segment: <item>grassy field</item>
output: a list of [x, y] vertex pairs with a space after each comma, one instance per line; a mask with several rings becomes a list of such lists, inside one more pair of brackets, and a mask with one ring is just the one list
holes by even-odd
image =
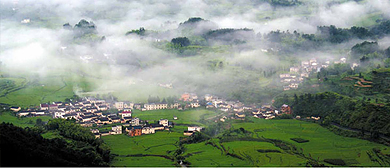
[[[41, 103], [45, 103], [55, 101], [63, 101], [67, 98], [71, 98], [74, 94], [74, 87], [78, 86], [79, 83], [85, 83], [82, 81], [72, 81], [74, 80], [71, 76], [60, 75], [56, 76], [48, 76], [42, 79], [38, 80], [32, 78], [24, 79], [19, 77], [7, 78], [0, 78], [0, 81], [7, 80], [12, 82], [15, 84], [7, 89], [1, 88], [2, 94], [0, 98], [0, 102], [16, 106], [26, 107], [37, 106]], [[88, 85], [87, 83], [83, 85]]]
[[0, 114], [0, 123], [4, 122], [8, 123], [7, 122], [11, 123], [16, 126], [25, 127], [32, 127], [35, 125], [36, 121], [39, 118], [43, 120], [41, 121], [45, 121], [44, 122], [49, 120], [53, 117], [49, 116], [45, 116], [33, 117], [25, 117], [19, 118], [15, 116], [9, 112], [2, 112], [4, 113]]
[[[242, 141], [235, 141], [231, 142], [223, 143], [224, 147], [229, 149], [233, 153], [235, 153], [242, 157], [246, 159], [249, 164], [255, 166], [285, 166], [283, 167], [290, 166], [305, 166], [306, 159], [301, 158], [295, 155], [290, 154], [285, 152], [279, 148], [275, 147], [273, 144], [265, 142]], [[269, 152], [259, 152], [258, 150], [271, 151]]]
[[[130, 137], [126, 135], [114, 135], [106, 136], [102, 137], [105, 143], [109, 145], [111, 149], [111, 153], [117, 155], [110, 165], [114, 166], [173, 166], [173, 161], [163, 157], [172, 157], [172, 152], [177, 149], [177, 143], [180, 137], [184, 137], [182, 133], [178, 133], [165, 131], [159, 131], [155, 133], [157, 134], [144, 135], [137, 137]], [[154, 156], [146, 156], [140, 157], [136, 155], [152, 155]]]
[[139, 82], [141, 83], [131, 84], [130, 80], [122, 79], [106, 79], [104, 80], [90, 75], [78, 74], [75, 72], [65, 72], [60, 70], [41, 78], [28, 76], [16, 75], [11, 77], [3, 78], [0, 77], [0, 102], [14, 106], [29, 107], [37, 106], [41, 103], [45, 103], [55, 101], [64, 101], [66, 98], [70, 98], [77, 93], [80, 96], [92, 96], [108, 94], [109, 93], [118, 98], [118, 100], [124, 100], [136, 102], [147, 102], [148, 95], [157, 95], [162, 98], [170, 96], [176, 96], [180, 94], [174, 90], [160, 87], [156, 84]]
[[214, 167], [243, 166], [249, 166], [250, 164], [246, 161], [235, 158], [224, 154], [218, 149], [210, 145], [205, 145], [204, 141], [203, 143], [201, 143], [186, 145], [186, 151], [183, 155], [186, 157], [186, 161], [191, 162], [190, 166], [199, 167], [210, 167], [210, 166]]
[[161, 157], [149, 156], [146, 156], [142, 157], [115, 157], [111, 164], [112, 166], [119, 167], [172, 167], [174, 166], [173, 162], [168, 159], [163, 158]]
[[[135, 117], [137, 117], [143, 120], [154, 121], [152, 120], [157, 121], [161, 119], [167, 119], [174, 122], [176, 124], [190, 124], [203, 126], [201, 125], [203, 124], [199, 123], [199, 120], [208, 118], [217, 114], [216, 112], [204, 109], [205, 108], [197, 108], [197, 109], [181, 111], [174, 109], [160, 110], [144, 111], [134, 110], [133, 115]], [[173, 120], [174, 115], [175, 116], [179, 117], [178, 118], [177, 120]]]
[[[255, 139], [259, 139], [263, 138], [268, 139], [280, 140], [297, 148], [303, 154], [299, 154], [283, 149], [272, 142], [243, 140], [224, 141], [214, 138], [210, 140], [197, 143], [183, 145], [185, 151], [179, 156], [183, 156], [190, 166], [200, 167], [217, 166], [306, 166], [306, 162], [310, 159], [318, 161], [327, 166], [336, 166], [323, 161], [327, 159], [341, 159], [345, 162], [347, 166], [389, 166], [388, 157], [390, 153], [390, 148], [386, 146], [359, 139], [338, 136], [317, 124], [313, 123], [295, 120], [275, 120], [251, 119], [251, 122], [241, 123], [231, 122], [231, 129], [236, 129], [243, 128], [251, 133], [250, 136]], [[139, 137], [130, 137], [126, 135], [118, 135], [106, 136], [102, 138], [111, 148], [112, 153], [116, 155], [111, 164], [113, 166], [174, 166], [173, 152], [180, 148], [178, 142], [180, 137], [184, 137], [181, 132], [187, 128], [183, 125], [178, 125], [173, 132], [163, 131], [148, 135], [143, 135]], [[182, 121], [176, 120], [182, 124], [191, 123], [196, 124], [199, 119], [204, 115], [210, 115], [215, 112], [203, 110], [178, 111], [172, 110], [162, 110], [160, 111], [146, 111], [148, 112], [135, 111], [134, 116], [151, 120], [157, 120], [161, 118], [168, 118], [175, 115], [183, 119]], [[184, 117], [188, 115], [193, 115], [193, 117]], [[214, 145], [208, 143], [212, 141]], [[300, 144], [299, 140], [303, 140]]]
[[[389, 147], [364, 140], [339, 136], [333, 133], [317, 124], [295, 120], [271, 120], [253, 119], [254, 123], [236, 123], [232, 124], [233, 128], [242, 128], [254, 132], [253, 137], [263, 137], [273, 139], [278, 139], [295, 145], [298, 149], [302, 148], [304, 155], [320, 161], [327, 159], [343, 159], [349, 166], [383, 166], [380, 162], [372, 161], [376, 159], [381, 160], [377, 158], [371, 159], [368, 153], [372, 152], [374, 148], [380, 149], [383, 154], [387, 154], [390, 153], [390, 149]], [[303, 143], [299, 143], [290, 139], [293, 138], [300, 138], [308, 140], [310, 142]], [[390, 162], [386, 164], [389, 166]]]

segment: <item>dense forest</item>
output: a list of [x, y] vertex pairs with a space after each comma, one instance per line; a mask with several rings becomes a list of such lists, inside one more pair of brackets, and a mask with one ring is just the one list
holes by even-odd
[[[62, 166], [66, 167], [89, 166], [108, 166], [110, 159], [110, 151], [100, 139], [95, 139], [92, 133], [88, 130], [74, 123], [74, 122], [61, 119], [50, 120], [46, 126], [42, 126], [30, 128], [28, 127], [24, 129], [8, 123], [4, 123], [0, 124], [0, 135], [1, 139], [0, 143], [1, 155], [1, 160], [0, 165], [5, 167], [9, 166], [28, 167], [53, 167]], [[41, 133], [49, 131], [58, 131], [63, 138], [44, 139], [41, 135]]]
[[390, 21], [389, 20], [385, 21], [381, 21], [378, 25], [368, 28], [354, 26], [350, 28], [338, 28], [334, 25], [326, 26], [317, 26], [317, 34], [309, 34], [301, 33], [294, 31], [293, 33], [282, 31], [277, 30], [263, 35], [265, 39], [271, 41], [277, 47], [279, 48], [282, 53], [293, 53], [301, 51], [310, 50], [319, 50], [328, 45], [329, 44], [339, 44], [354, 39], [370, 40], [374, 40], [382, 38], [390, 33]]
[[322, 124], [327, 125], [334, 123], [347, 127], [368, 131], [372, 133], [372, 138], [375, 139], [380, 134], [384, 134], [390, 137], [390, 123], [388, 122], [390, 119], [390, 107], [388, 103], [387, 105], [371, 103], [368, 99], [358, 100], [332, 92], [322, 92], [324, 93], [310, 94], [310, 93], [299, 95], [294, 95], [293, 97], [285, 96], [283, 98], [277, 99], [276, 104], [286, 103], [291, 105], [295, 114], [304, 117], [319, 116], [322, 120]]

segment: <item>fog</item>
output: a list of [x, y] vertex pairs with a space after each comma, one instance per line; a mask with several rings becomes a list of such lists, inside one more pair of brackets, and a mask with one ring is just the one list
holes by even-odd
[[[82, 76], [88, 74], [99, 80], [91, 91], [113, 91], [123, 95], [135, 94], [140, 95], [156, 95], [161, 88], [157, 85], [173, 83], [173, 94], [185, 92], [209, 93], [223, 95], [246, 83], [255, 83], [261, 76], [260, 72], [286, 63], [273, 55], [263, 51], [270, 48], [268, 42], [264, 39], [226, 48], [227, 52], [208, 52], [188, 57], [180, 57], [176, 53], [165, 50], [158, 45], [177, 37], [186, 35], [177, 29], [180, 24], [192, 17], [200, 17], [216, 24], [218, 28], [246, 28], [253, 29], [255, 34], [263, 34], [276, 30], [305, 33], [316, 33], [317, 26], [330, 25], [345, 28], [361, 24], [362, 20], [373, 14], [379, 14], [386, 19], [390, 19], [390, 2], [386, 0], [376, 0], [360, 2], [350, 1], [343, 3], [331, 3], [335, 1], [304, 1], [303, 5], [288, 7], [275, 7], [264, 1], [255, 2], [251, 1], [246, 2], [225, 0], [212, 1], [208, 0], [187, 0], [183, 1], [171, 0], [158, 1], [154, 0], [116, 0], [110, 1], [64, 0], [1, 0], [1, 23], [0, 54], [1, 68], [11, 74], [17, 72], [38, 74], [41, 79], [57, 71], [73, 71], [75, 83]], [[69, 23], [72, 27], [82, 19], [93, 22], [96, 26], [97, 36], [100, 38], [104, 36], [105, 40], [97, 42], [74, 42], [73, 32], [62, 28], [62, 24]], [[136, 35], [125, 36], [126, 32], [141, 27], [161, 33], [157, 37], [146, 37], [142, 38]], [[297, 55], [297, 60], [315, 57], [327, 58], [342, 57], [343, 54], [337, 55], [326, 53], [308, 52]], [[222, 62], [223, 68], [210, 69], [209, 61]], [[350, 47], [360, 40], [339, 44], [339, 48]], [[253, 72], [249, 76], [233, 68], [248, 69]], [[389, 46], [389, 37], [379, 42]], [[84, 91], [75, 85], [74, 92], [79, 93]], [[24, 19], [29, 19], [29, 23], [23, 23]], [[259, 76], [252, 76], [259, 72]]]

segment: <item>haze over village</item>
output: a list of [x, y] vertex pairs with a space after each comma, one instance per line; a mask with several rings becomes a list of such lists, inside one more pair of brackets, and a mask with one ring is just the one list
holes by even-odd
[[365, 166], [390, 167], [390, 10], [390, 0], [255, 0], [247, 1], [219, 0], [168, 0], [164, 1], [118, 0], [109, 1], [63, 0], [0, 0], [0, 166], [41, 167], [261, 167], [304, 167]]

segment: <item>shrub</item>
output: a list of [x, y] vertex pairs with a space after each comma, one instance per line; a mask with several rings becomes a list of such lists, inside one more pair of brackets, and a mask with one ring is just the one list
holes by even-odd
[[270, 152], [278, 153], [282, 153], [278, 150], [267, 149], [263, 150], [265, 149], [261, 149], [257, 150], [258, 152], [263, 153], [272, 153]]
[[333, 165], [336, 165], [343, 166], [347, 164], [341, 159], [324, 159], [324, 162], [329, 163]]
[[310, 141], [305, 139], [299, 138], [289, 138], [292, 140], [298, 143], [303, 143], [308, 142]]

